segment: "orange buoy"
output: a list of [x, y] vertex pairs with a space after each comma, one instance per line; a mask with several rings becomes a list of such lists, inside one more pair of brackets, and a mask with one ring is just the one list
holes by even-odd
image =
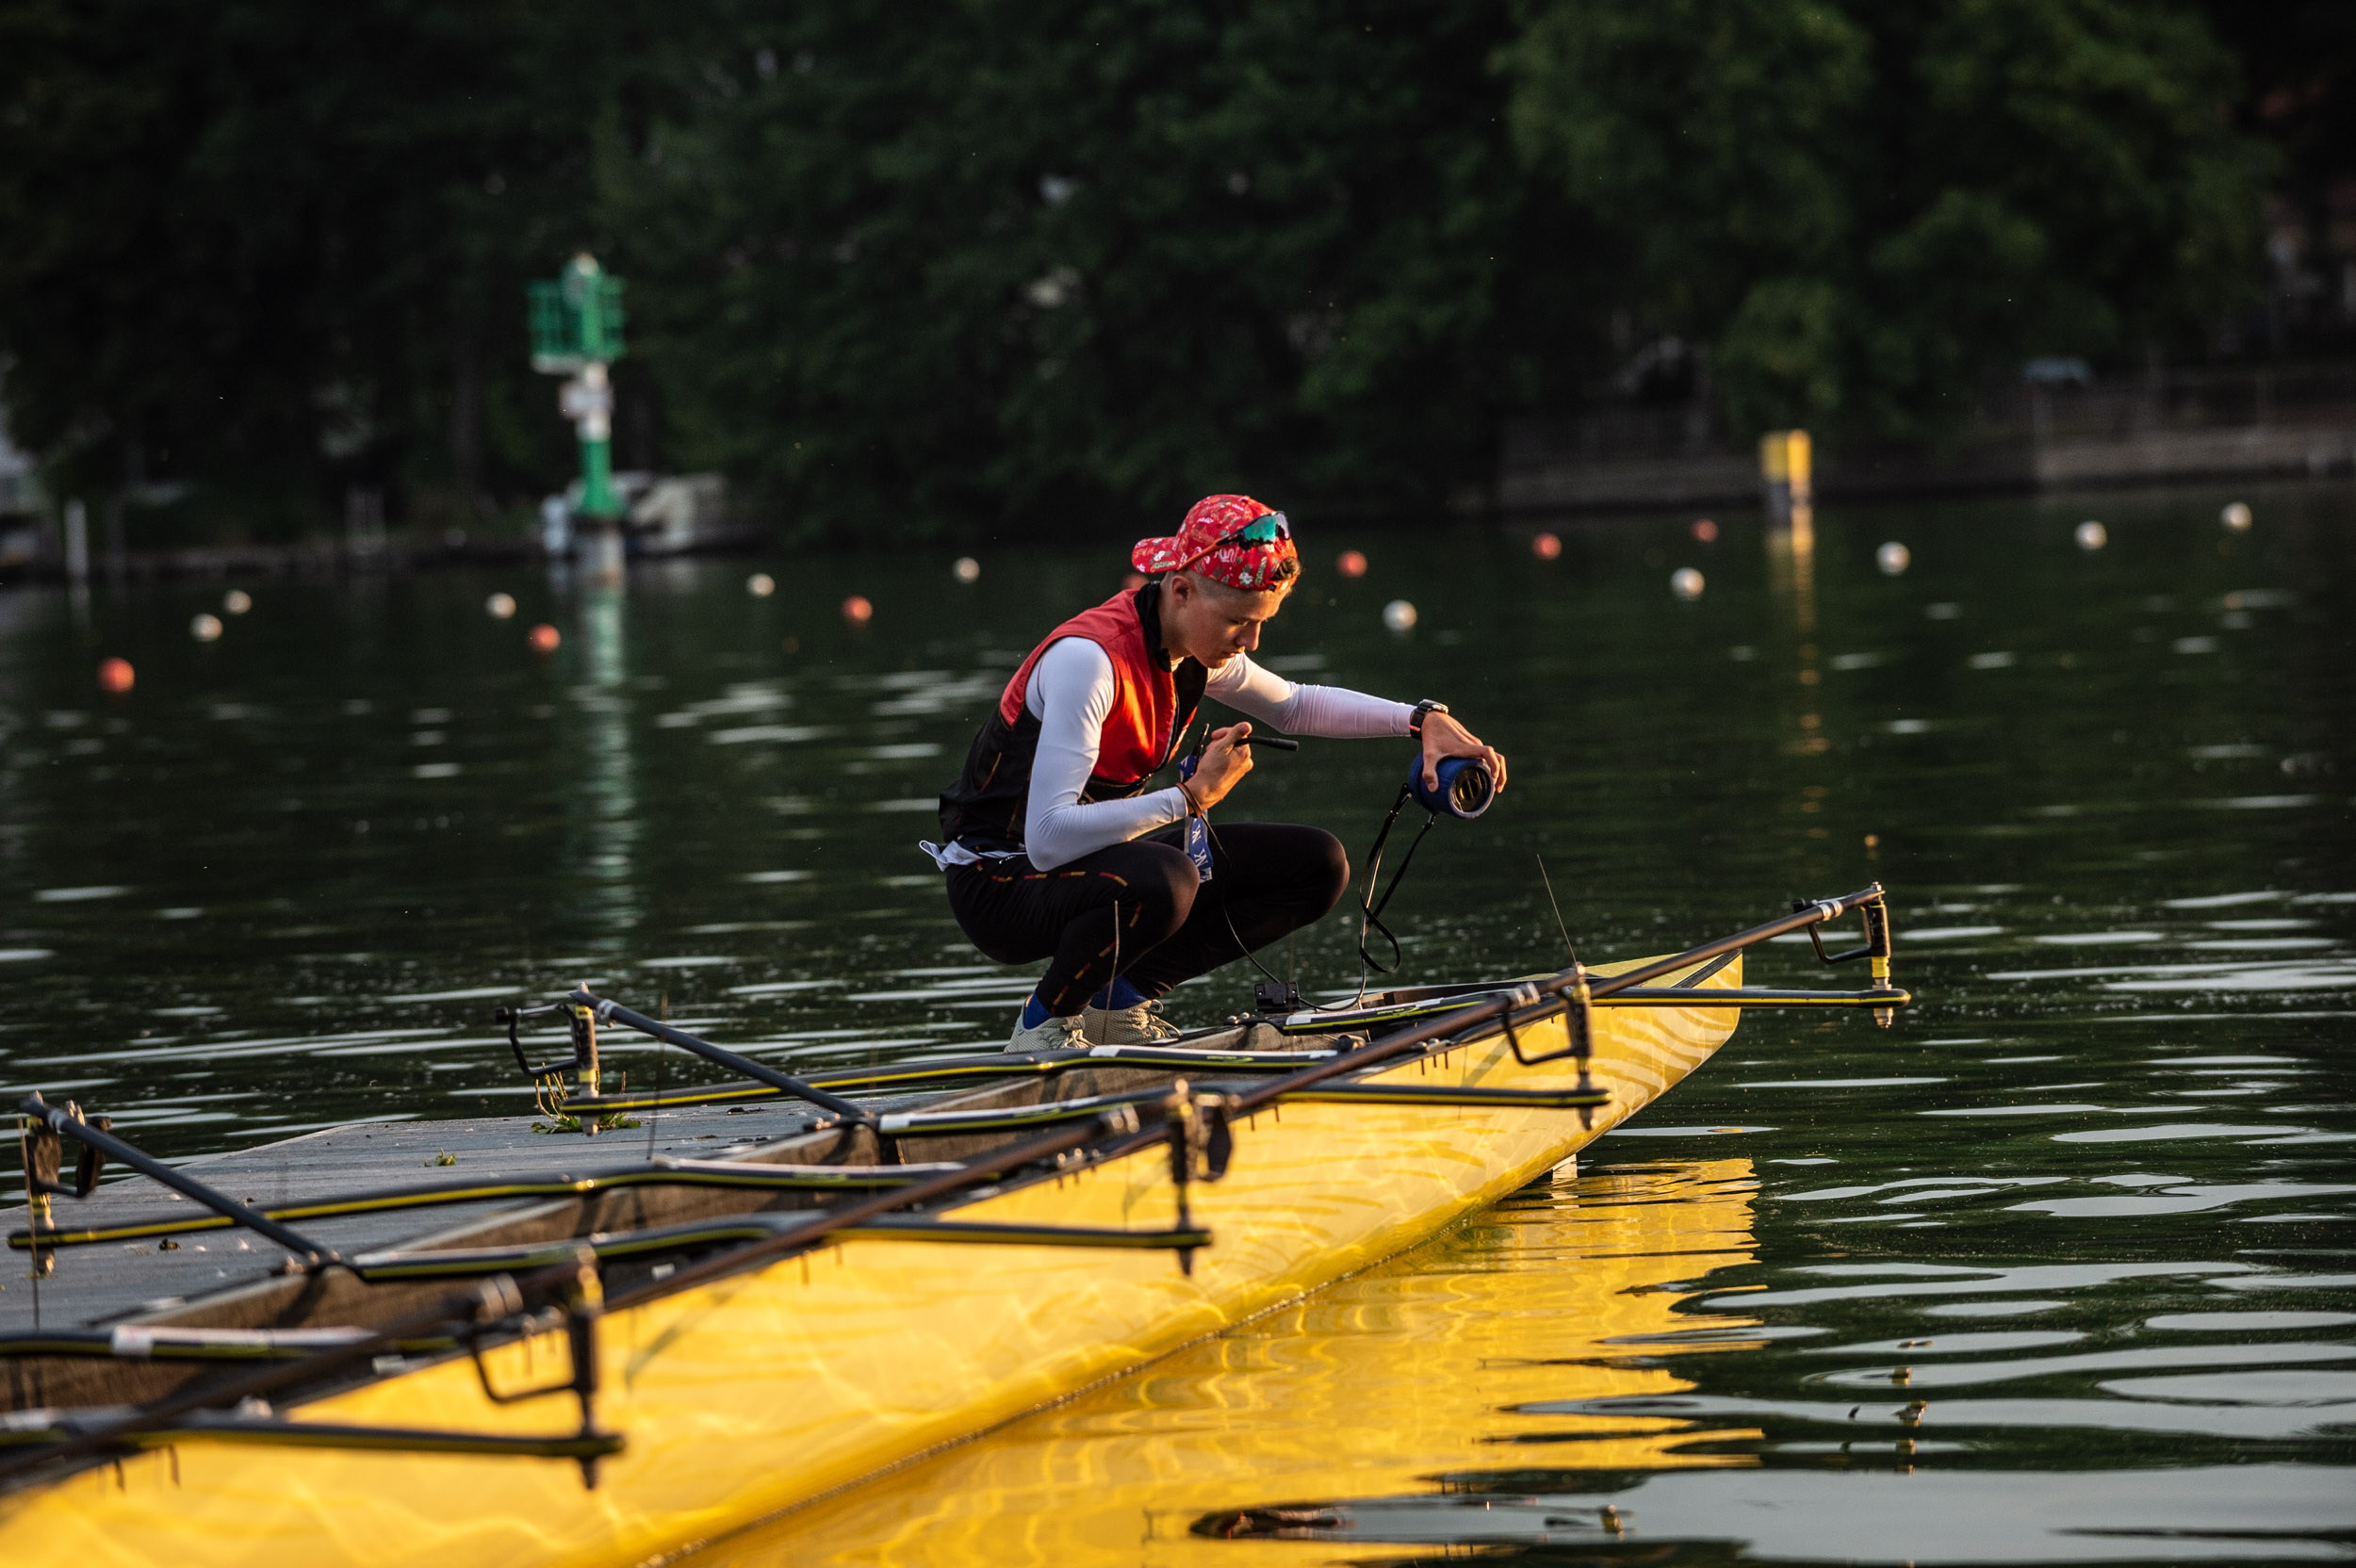
[[1538, 559], [1549, 561], [1558, 559], [1562, 552], [1562, 544], [1558, 536], [1550, 531], [1542, 531], [1533, 537], [1531, 544], [1532, 554]]
[[561, 634], [553, 625], [543, 623], [534, 626], [531, 630], [528, 638], [530, 645], [535, 651], [543, 654], [553, 653], [561, 644]]
[[110, 657], [102, 661], [98, 667], [97, 678], [100, 688], [108, 694], [122, 694], [131, 690], [135, 682], [135, 670], [128, 661], [118, 657]]
[[1695, 541], [1706, 544], [1713, 543], [1718, 536], [1719, 531], [1718, 525], [1711, 519], [1706, 517], [1695, 520], [1690, 527], [1691, 535]]
[[866, 625], [872, 618], [875, 611], [872, 604], [864, 596], [853, 595], [843, 600], [842, 613], [845, 621], [855, 626]]
[[1341, 552], [1336, 561], [1336, 569], [1340, 576], [1349, 579], [1362, 578], [1369, 568], [1367, 559], [1362, 551], [1351, 549]]

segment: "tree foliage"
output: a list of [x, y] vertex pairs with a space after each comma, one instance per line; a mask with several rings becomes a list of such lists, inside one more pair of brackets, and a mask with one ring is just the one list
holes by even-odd
[[1739, 427], [1792, 423], [1907, 436], [1939, 431], [1971, 406], [1982, 377], [2038, 352], [2110, 356], [2196, 339], [2251, 282], [2266, 155], [2223, 120], [2235, 85], [2233, 63], [2192, 11], [2129, 0], [1918, 0], [1893, 5], [1824, 0], [1550, 0], [1505, 55], [1519, 143], [1621, 248], [1633, 298], [1661, 325], [1712, 345], [1720, 394]]
[[781, 14], [761, 7], [732, 29], [734, 48], [702, 67], [692, 102], [616, 179], [651, 348], [686, 447], [785, 497], [819, 526], [925, 527], [968, 517], [1037, 531], [1080, 526], [1105, 509], [1166, 511], [1208, 489], [1255, 487], [1358, 502], [1433, 499], [1449, 480], [1481, 468], [1497, 411], [1529, 391], [1517, 335], [1568, 316], [1548, 295], [1562, 273], [1503, 129], [1488, 58], [1510, 33], [1501, 3], [1435, 8], [1395, 0], [1284, 0], [1169, 6], [1154, 0], [913, 0], [883, 29], [865, 6], [824, 0]]
[[628, 76], [632, 8], [600, 8], [595, 29], [522, 0], [357, 0], [326, 8], [283, 0], [9, 0], [0, 7], [0, 349], [11, 429], [73, 488], [188, 478], [303, 505], [339, 481], [462, 492], [563, 464], [563, 431], [544, 415], [548, 394], [525, 371], [518, 296], [525, 275], [550, 271], [595, 226], [594, 137], [581, 105], [611, 105]]
[[1803, 419], [1829, 433], [1924, 435], [1967, 411], [1985, 379], [2037, 352], [2131, 358], [2205, 329], [2253, 277], [2264, 156], [2224, 119], [2235, 72], [2195, 13], [2164, 0], [935, 0], [544, 7], [513, 0], [0, 0], [0, 386], [14, 432], [74, 488], [173, 479], [316, 502], [359, 482], [456, 509], [563, 482], [570, 443], [524, 362], [521, 285], [586, 245], [631, 284], [620, 454], [658, 407], [667, 464], [719, 466], [805, 533], [1056, 532], [1156, 516], [1214, 487], [1358, 507], [1422, 507], [1488, 477], [1503, 418], [1578, 408], [1646, 333], [1707, 346], [1719, 397], [1738, 428]]

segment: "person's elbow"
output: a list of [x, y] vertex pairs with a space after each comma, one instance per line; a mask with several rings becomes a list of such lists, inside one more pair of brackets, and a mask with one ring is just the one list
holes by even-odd
[[1055, 871], [1077, 858], [1076, 853], [1059, 843], [1058, 819], [1062, 812], [1053, 807], [1025, 821], [1026, 856], [1035, 869], [1043, 872]]

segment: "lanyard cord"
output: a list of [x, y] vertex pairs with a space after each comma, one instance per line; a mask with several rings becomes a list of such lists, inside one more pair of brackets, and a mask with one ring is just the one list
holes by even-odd
[[[1383, 855], [1390, 833], [1412, 794], [1412, 786], [1402, 784], [1370, 850], [1362, 906], [1362, 921], [1358, 947], [1363, 974], [1366, 968], [1383, 974], [1394, 973], [1403, 957], [1399, 939], [1381, 918], [1404, 876], [1421, 842], [1436, 822], [1438, 812], [1432, 813], [1410, 844], [1378, 900], [1374, 888], [1380, 879]], [[1379, 931], [1392, 946], [1392, 962], [1387, 966], [1373, 957], [1368, 946], [1368, 931]]]
[[[1364, 1004], [1368, 972], [1394, 973], [1402, 956], [1399, 940], [1380, 917], [1397, 890], [1424, 837], [1436, 822], [1437, 812], [1431, 814], [1408, 848], [1378, 900], [1374, 891], [1387, 838], [1412, 794], [1411, 787], [1402, 785], [1369, 851], [1365, 892], [1362, 896], [1362, 923], [1358, 945], [1361, 966], [1356, 996], [1350, 1002], [1313, 1007], [1312, 1011], [1345, 1010]], [[1221, 912], [1240, 955], [1268, 979], [1275, 983], [1280, 979], [1266, 968], [1244, 941], [1222, 900]], [[1392, 964], [1387, 967], [1372, 957], [1367, 941], [1368, 927], [1381, 932], [1393, 947]], [[1216, 827], [1210, 825], [1206, 815], [1204, 820], [1212, 843], [1223, 852]]]
[[[1361, 965], [1356, 999], [1337, 1005], [1345, 1009], [1363, 1004], [1368, 973], [1393, 974], [1404, 958], [1399, 940], [1381, 918], [1397, 890], [1423, 841], [1436, 822], [1439, 812], [1432, 812], [1408, 847], [1378, 899], [1375, 890], [1388, 837], [1414, 792], [1412, 781], [1400, 787], [1368, 853], [1366, 883], [1361, 903], [1361, 925], [1357, 945]], [[1283, 984], [1258, 959], [1244, 941], [1221, 900], [1221, 912], [1239, 952], [1266, 979]], [[1392, 947], [1392, 960], [1386, 965], [1374, 958], [1369, 947], [1369, 932], [1380, 932]], [[1210, 843], [1223, 853], [1217, 828], [1210, 824], [1207, 811], [1201, 813]]]

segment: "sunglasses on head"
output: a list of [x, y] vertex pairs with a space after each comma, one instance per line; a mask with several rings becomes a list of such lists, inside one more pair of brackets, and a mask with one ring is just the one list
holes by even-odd
[[1288, 518], [1281, 512], [1271, 512], [1255, 518], [1239, 530], [1216, 541], [1209, 548], [1215, 550], [1234, 544], [1267, 545], [1290, 538]]

